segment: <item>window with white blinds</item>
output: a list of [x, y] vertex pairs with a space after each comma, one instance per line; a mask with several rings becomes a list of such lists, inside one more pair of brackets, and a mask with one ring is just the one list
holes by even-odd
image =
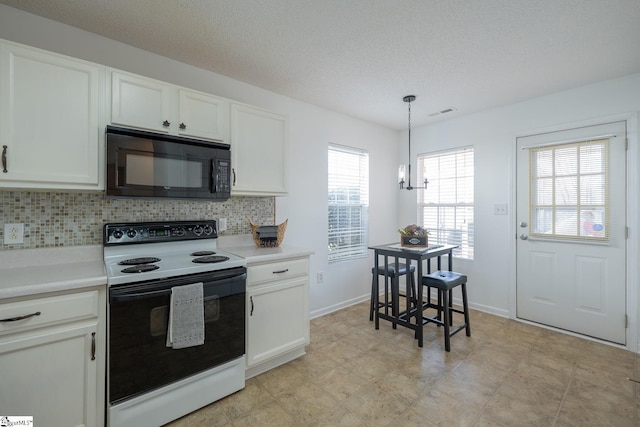
[[608, 138], [588, 141], [539, 147], [530, 149], [529, 159], [530, 163], [530, 210], [531, 236], [603, 241], [608, 239]]
[[474, 147], [464, 147], [456, 149], [433, 153], [422, 154], [418, 156], [418, 176], [425, 176], [429, 182], [426, 190], [418, 189], [418, 216], [420, 225], [429, 231], [429, 244], [450, 244], [459, 246], [453, 251], [454, 256], [462, 258], [474, 259]]
[[328, 151], [328, 261], [332, 262], [368, 256], [368, 217], [369, 161], [367, 152], [353, 148], [335, 145], [330, 145]]

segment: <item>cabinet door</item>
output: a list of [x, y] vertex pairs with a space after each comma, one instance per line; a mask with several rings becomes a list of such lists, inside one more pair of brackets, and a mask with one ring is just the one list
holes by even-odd
[[97, 324], [93, 324], [38, 334], [17, 334], [0, 339], [0, 364], [2, 372], [2, 381], [0, 381], [0, 415], [33, 415], [35, 423], [54, 427], [83, 426], [98, 426], [98, 405], [105, 404], [97, 399], [97, 361], [92, 359], [92, 342], [97, 331]]
[[228, 112], [229, 104], [226, 100], [202, 93], [179, 89], [179, 115], [178, 132], [182, 135], [221, 141], [227, 141], [228, 117]]
[[258, 286], [254, 288], [249, 287], [247, 306], [248, 319], [247, 326], [247, 363], [249, 367], [276, 357], [288, 351], [309, 343], [308, 290], [308, 281], [306, 276], [277, 284]]
[[171, 109], [175, 101], [171, 100], [175, 89], [171, 86], [159, 81], [125, 73], [112, 71], [111, 108], [111, 123], [162, 132], [168, 132], [179, 127], [174, 121], [175, 115]]
[[232, 104], [231, 109], [231, 148], [233, 175], [232, 194], [243, 195], [286, 195], [288, 190], [288, 121], [287, 117], [244, 105]]
[[102, 114], [104, 68], [97, 65], [40, 50], [7, 43], [0, 43], [0, 146], [5, 147], [6, 173], [0, 173], [0, 187], [56, 189], [91, 189], [96, 190], [104, 188], [103, 177], [103, 148], [104, 134]]

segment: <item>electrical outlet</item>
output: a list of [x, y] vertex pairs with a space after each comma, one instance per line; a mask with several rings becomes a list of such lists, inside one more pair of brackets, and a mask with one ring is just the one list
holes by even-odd
[[15, 223], [11, 224], [4, 224], [4, 244], [10, 245], [15, 244], [22, 244], [24, 241], [24, 224], [20, 223]]
[[227, 230], [227, 218], [219, 218], [218, 221], [218, 232], [223, 232]]
[[317, 272], [317, 282], [318, 284], [323, 283], [323, 272]]
[[494, 204], [494, 215], [507, 215], [508, 211], [507, 204]]

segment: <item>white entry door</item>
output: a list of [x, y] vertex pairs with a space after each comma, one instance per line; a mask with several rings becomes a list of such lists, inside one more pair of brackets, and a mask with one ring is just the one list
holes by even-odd
[[517, 139], [517, 311], [516, 317], [625, 345], [626, 313], [626, 121], [617, 122], [522, 137]]

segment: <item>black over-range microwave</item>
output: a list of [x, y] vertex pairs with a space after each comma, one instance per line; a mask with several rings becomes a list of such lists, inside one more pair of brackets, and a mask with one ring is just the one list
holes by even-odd
[[107, 165], [106, 197], [141, 197], [191, 199], [200, 199], [220, 201], [230, 198], [231, 185], [230, 180], [231, 170], [229, 146], [221, 143], [110, 126], [106, 126]]

